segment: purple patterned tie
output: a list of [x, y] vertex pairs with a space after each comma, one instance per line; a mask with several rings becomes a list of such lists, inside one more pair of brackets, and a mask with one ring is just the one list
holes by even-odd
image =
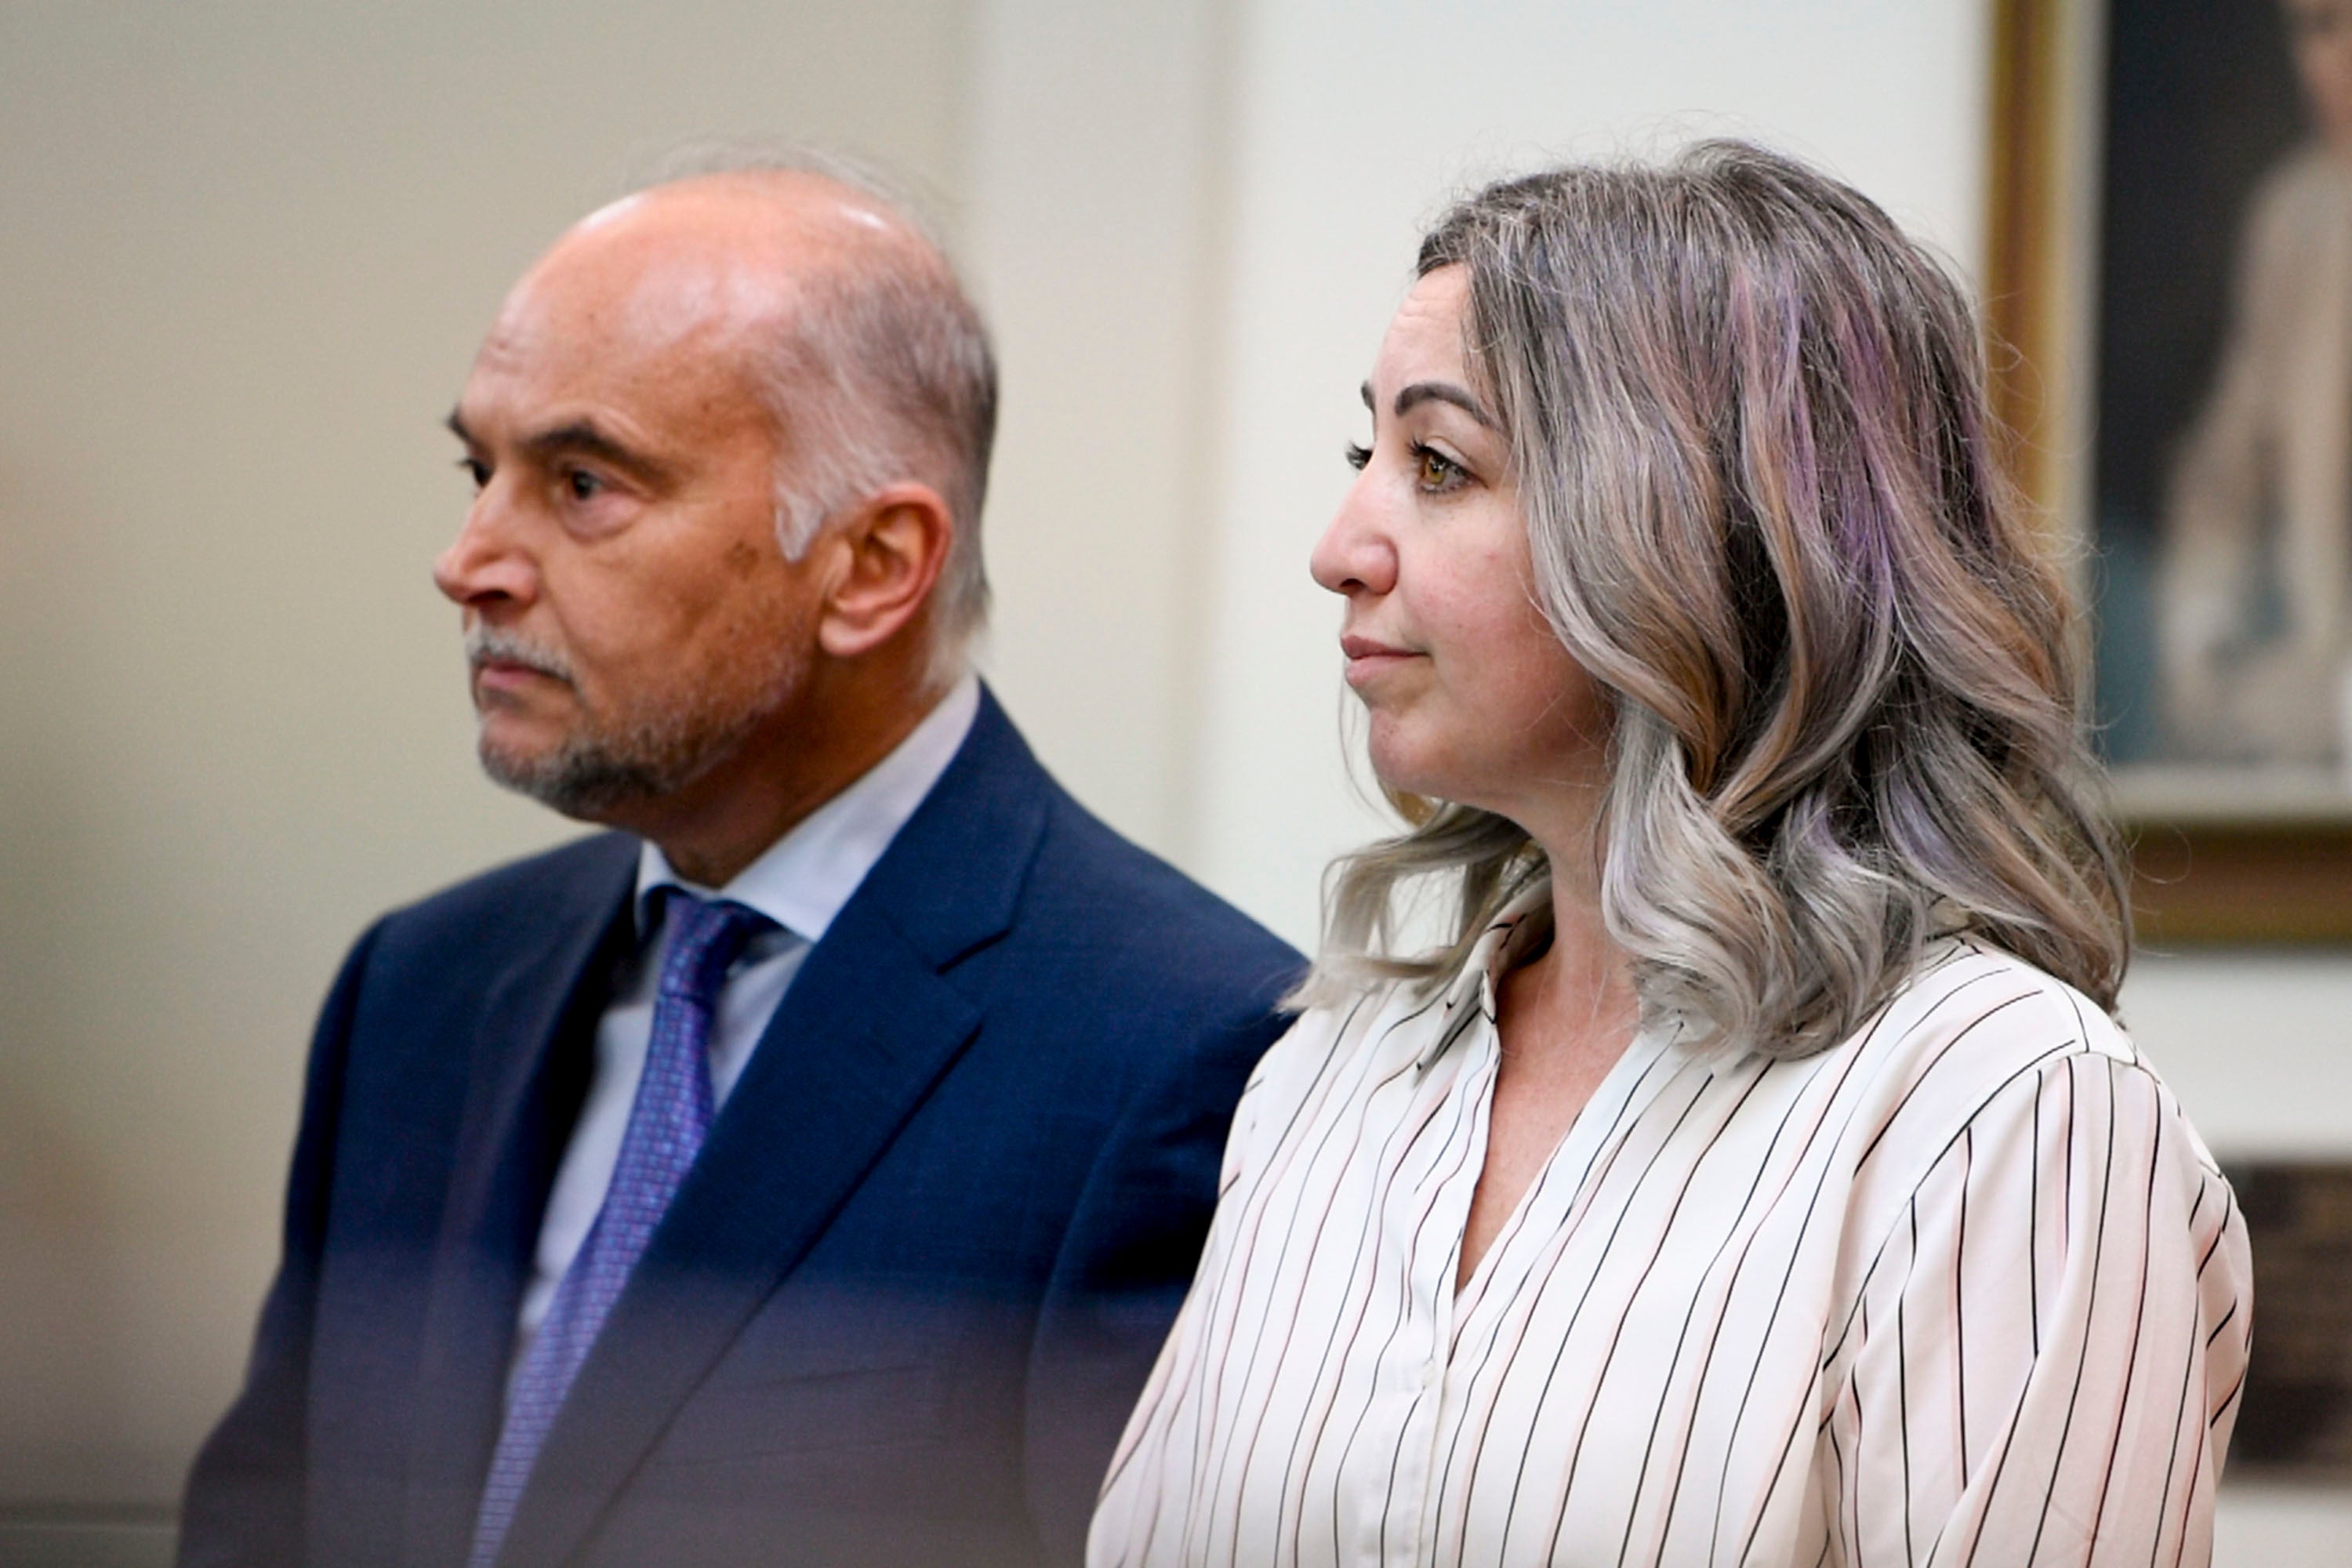
[[518, 1373], [485, 1485], [469, 1561], [470, 1568], [488, 1568], [498, 1556], [546, 1433], [609, 1312], [703, 1143], [714, 1112], [708, 1050], [718, 993], [730, 967], [754, 933], [776, 928], [767, 918], [738, 903], [700, 900], [666, 886], [667, 936], [644, 1068], [603, 1206], [560, 1284]]

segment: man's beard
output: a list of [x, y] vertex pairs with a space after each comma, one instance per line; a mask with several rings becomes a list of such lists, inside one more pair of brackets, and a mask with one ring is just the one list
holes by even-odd
[[[667, 796], [689, 784], [728, 757], [780, 706], [787, 683], [778, 675], [757, 685], [763, 700], [727, 712], [709, 700], [712, 682], [683, 702], [640, 714], [610, 717], [583, 714], [580, 723], [551, 751], [535, 755], [498, 749], [486, 724], [478, 740], [478, 756], [489, 779], [576, 819], [603, 820], [621, 808]], [[495, 658], [522, 665], [579, 690], [568, 662], [562, 656], [477, 623], [467, 631], [466, 648], [469, 661]]]

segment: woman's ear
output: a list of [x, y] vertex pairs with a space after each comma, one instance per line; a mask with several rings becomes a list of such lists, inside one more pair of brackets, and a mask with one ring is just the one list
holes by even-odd
[[944, 499], [930, 487], [910, 482], [892, 485], [865, 500], [852, 515], [828, 529], [834, 546], [845, 558], [823, 604], [818, 630], [820, 646], [836, 658], [854, 658], [886, 645], [920, 614], [940, 574], [953, 537], [955, 524]]

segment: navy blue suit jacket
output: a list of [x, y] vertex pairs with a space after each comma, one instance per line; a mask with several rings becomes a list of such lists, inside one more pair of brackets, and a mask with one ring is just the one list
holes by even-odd
[[[805, 961], [557, 1416], [507, 1541], [501, 1564], [1003, 1564], [1075, 1561], [1108, 1455], [1189, 1279], [1212, 1208], [1223, 1131], [1248, 1070], [1280, 1026], [1273, 1006], [1300, 962], [1283, 943], [1096, 821], [1051, 782], [991, 698], [949, 770]], [[636, 841], [607, 834], [497, 870], [384, 919], [358, 942], [334, 984], [316, 1035], [287, 1202], [283, 1263], [264, 1306], [245, 1388], [195, 1462], [184, 1514], [184, 1564], [461, 1565], [499, 1420], [516, 1317], [549, 1187], [589, 1080], [595, 1026], [629, 946]]]

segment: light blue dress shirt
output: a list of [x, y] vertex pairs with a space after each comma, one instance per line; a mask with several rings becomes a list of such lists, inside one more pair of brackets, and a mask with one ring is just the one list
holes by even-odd
[[722, 889], [711, 889], [677, 876], [657, 847], [646, 842], [641, 852], [635, 899], [640, 940], [637, 960], [622, 974], [597, 1029], [593, 1082], [551, 1192], [522, 1303], [510, 1367], [517, 1367], [603, 1203], [646, 1060], [658, 969], [661, 931], [646, 923], [662, 919], [648, 893], [665, 884], [745, 904], [773, 920], [780, 929], [754, 940], [730, 971], [714, 1018], [709, 1051], [715, 1105], [721, 1108], [805, 957], [943, 773], [969, 731], [980, 703], [978, 678], [967, 674], [890, 754], [787, 833]]

